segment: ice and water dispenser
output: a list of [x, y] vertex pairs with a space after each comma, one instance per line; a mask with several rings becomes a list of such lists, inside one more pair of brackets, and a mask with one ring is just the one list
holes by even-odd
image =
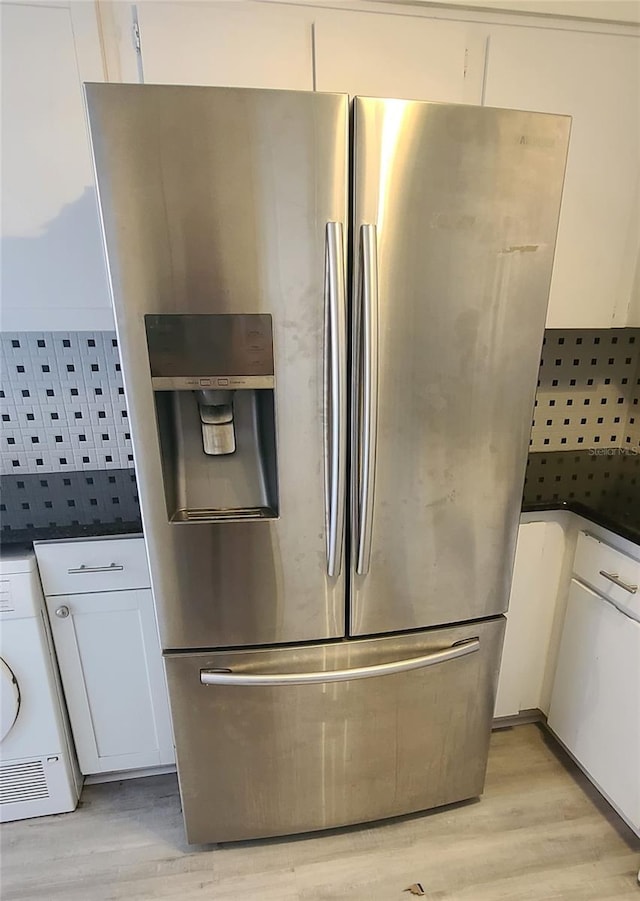
[[147, 340], [160, 443], [168, 517], [173, 522], [227, 521], [277, 518], [278, 499], [272, 322], [269, 314], [237, 314], [185, 315], [145, 315]]

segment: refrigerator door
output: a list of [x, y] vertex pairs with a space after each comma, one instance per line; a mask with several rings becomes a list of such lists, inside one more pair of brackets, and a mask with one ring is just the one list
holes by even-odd
[[[294, 642], [344, 635], [345, 562], [343, 558], [346, 455], [346, 325], [344, 263], [346, 245], [348, 102], [342, 95], [243, 89], [99, 84], [86, 87], [97, 181], [135, 456], [144, 526], [163, 648], [204, 648]], [[144, 319], [164, 329], [167, 314], [190, 314], [183, 331], [199, 355], [200, 375], [206, 375], [206, 330], [198, 338], [196, 316], [207, 314], [262, 314], [261, 324], [271, 316], [275, 386], [267, 407], [276, 427], [266, 443], [277, 448], [277, 508], [269, 521], [209, 523], [189, 521], [190, 512], [178, 511], [170, 524], [162, 473], [175, 463], [181, 477], [208, 492], [207, 473], [229, 471], [242, 452], [243, 424], [236, 426], [228, 392], [186, 391], [173, 391], [176, 432], [175, 447], [161, 454], [154, 401], [160, 379], [151, 378]], [[198, 428], [186, 440], [179, 429], [194, 418]], [[195, 461], [193, 474], [178, 467], [188, 452]], [[218, 315], [211, 333], [220, 344], [223, 315]], [[244, 404], [246, 430], [251, 432], [252, 405]], [[196, 453], [206, 431], [217, 439]], [[193, 490], [190, 503], [207, 508]]]
[[407, 635], [277, 649], [172, 655], [165, 658], [176, 735], [178, 771], [188, 840], [193, 843], [229, 841], [322, 829], [398, 815], [478, 796], [483, 788], [504, 621], [501, 617], [480, 623]]
[[508, 597], [569, 134], [568, 117], [453, 105], [356, 98], [354, 164], [353, 401], [351, 635], [411, 629], [490, 616], [506, 610]]

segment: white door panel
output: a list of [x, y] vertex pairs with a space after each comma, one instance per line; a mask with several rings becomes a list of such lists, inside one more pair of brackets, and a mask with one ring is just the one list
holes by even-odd
[[312, 60], [312, 22], [303, 10], [260, 3], [200, 2], [144, 2], [137, 5], [140, 34], [143, 78], [145, 83], [249, 87], [306, 90], [313, 89]]
[[322, 91], [346, 92], [352, 95], [451, 102], [480, 103], [484, 44], [470, 23], [455, 23], [408, 16], [372, 14], [343, 10], [316, 10], [314, 26], [316, 89]]
[[639, 215], [637, 186], [640, 160], [640, 41], [635, 37], [545, 29], [495, 26], [491, 29], [484, 103], [489, 106], [516, 108], [572, 115], [573, 120], [547, 323], [550, 328], [600, 328], [626, 324], [637, 256]]
[[85, 774], [155, 766], [173, 762], [172, 739], [165, 680], [150, 589], [141, 589], [49, 597], [47, 603], [66, 698], [81, 770]]
[[617, 608], [580, 583], [572, 581], [555, 677], [548, 722], [550, 727], [585, 770], [587, 774], [632, 827], [640, 834], [640, 624], [621, 613]]
[[93, 35], [86, 36], [90, 26], [84, 6], [78, 23], [71, 8], [2, 4], [2, 258], [1, 281], [3, 330], [25, 330], [108, 329], [113, 327], [82, 96], [82, 79], [100, 78], [101, 68], [96, 23], [93, 19]]

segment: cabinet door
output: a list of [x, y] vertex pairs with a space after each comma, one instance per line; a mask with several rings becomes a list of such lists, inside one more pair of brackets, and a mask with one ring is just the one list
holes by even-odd
[[635, 830], [640, 834], [640, 624], [626, 616], [605, 600], [578, 582], [572, 581], [554, 683], [548, 722], [549, 726], [580, 764], [594, 783]]
[[84, 774], [132, 769], [174, 763], [174, 754], [165, 678], [150, 589], [144, 589], [48, 597], [47, 603], [62, 680], [81, 770]]
[[550, 522], [522, 523], [519, 530], [494, 717], [516, 716], [523, 711], [540, 710], [547, 713], [552, 677], [565, 603], [562, 576], [565, 557], [565, 534], [561, 524]]
[[2, 52], [2, 252], [1, 287], [4, 330], [48, 330], [109, 329], [113, 326], [82, 96], [82, 80], [101, 80], [103, 76], [99, 36], [92, 4], [67, 4], [67, 8], [3, 3], [1, 48]]
[[570, 114], [573, 119], [547, 325], [551, 328], [593, 328], [623, 326], [627, 323], [638, 247], [638, 174], [640, 166], [640, 39], [630, 36], [578, 33], [561, 30], [494, 26], [491, 30], [484, 101], [488, 105]]
[[484, 55], [484, 41], [476, 32], [472, 23], [455, 23], [421, 17], [375, 14], [342, 10], [316, 10], [314, 28], [316, 87], [319, 91], [346, 92], [353, 95], [452, 102], [480, 103]]
[[141, 48], [143, 81], [147, 83], [209, 85], [310, 90], [313, 86], [312, 63], [312, 25], [306, 11], [260, 3], [196, 2], [145, 2], [137, 6]]
[[[494, 714], [496, 717], [515, 716], [528, 707], [523, 705], [523, 698], [527, 699], [526, 704], [530, 702], [531, 691], [526, 691], [529, 680], [528, 628], [532, 616], [537, 617], [536, 586], [543, 555], [546, 524], [542, 522], [522, 524], [519, 529], [512, 583]], [[539, 706], [534, 703], [531, 707]]]

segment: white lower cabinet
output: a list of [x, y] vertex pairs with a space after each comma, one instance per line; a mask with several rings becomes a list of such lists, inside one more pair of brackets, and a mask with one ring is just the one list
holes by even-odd
[[85, 774], [150, 767], [175, 762], [163, 666], [156, 632], [151, 589], [141, 589], [49, 597], [47, 603], [63, 683], [81, 770]]
[[[147, 587], [125, 588], [121, 585], [124, 555], [119, 554], [119, 539], [90, 542], [51, 543], [36, 545], [58, 662], [81, 771], [86, 775], [147, 768], [173, 764], [175, 758], [166, 684], [151, 589]], [[46, 588], [63, 583], [68, 573], [82, 580], [82, 592], [53, 594]], [[121, 540], [129, 556], [136, 549], [140, 557], [135, 571], [146, 565], [143, 538]], [[94, 590], [105, 587], [105, 570], [114, 583], [112, 590]], [[54, 571], [56, 555], [61, 573]], [[81, 563], [68, 556], [76, 554]]]
[[640, 601], [640, 547], [596, 525], [569, 514], [560, 514], [561, 519], [525, 522], [520, 527], [494, 716], [498, 719], [536, 710], [548, 715], [547, 724], [589, 778], [633, 830], [640, 836]]
[[561, 585], [565, 551], [564, 529], [555, 522], [536, 521], [521, 524], [519, 529], [512, 584], [494, 716], [498, 718], [516, 716], [523, 712], [538, 711], [547, 712], [550, 689], [550, 674], [553, 670], [557, 640]]
[[640, 835], [640, 623], [632, 619], [608, 601], [577, 581], [572, 581], [560, 648], [548, 720], [548, 725], [598, 788], [633, 829]]

